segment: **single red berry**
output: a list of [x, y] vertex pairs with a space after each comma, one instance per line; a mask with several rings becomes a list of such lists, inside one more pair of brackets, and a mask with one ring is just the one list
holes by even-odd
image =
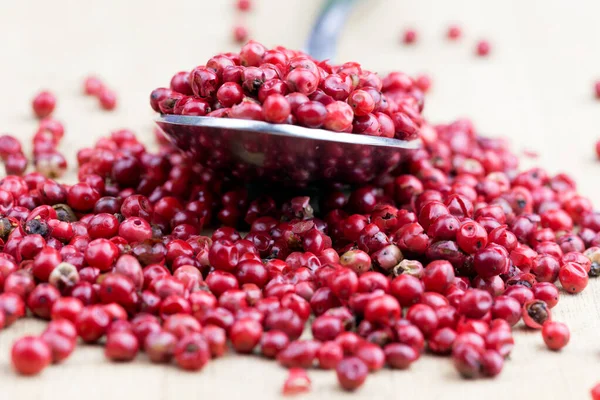
[[346, 252], [340, 256], [340, 264], [345, 267], [350, 269], [356, 273], [359, 274], [369, 271], [371, 269], [372, 263], [371, 259], [367, 253], [361, 250], [355, 249]]
[[238, 263], [239, 257], [239, 252], [232, 242], [225, 240], [219, 240], [214, 242], [209, 251], [209, 263], [216, 269], [229, 272], [234, 270]]
[[252, 1], [250, 0], [237, 0], [237, 6], [238, 10], [245, 12], [250, 10], [252, 5]]
[[425, 339], [420, 329], [408, 321], [406, 320], [400, 320], [395, 324], [394, 328], [397, 339], [398, 342], [404, 344], [408, 345], [414, 348], [419, 352], [423, 350], [425, 345]]
[[170, 88], [174, 91], [188, 96], [193, 95], [193, 93], [189, 84], [189, 72], [185, 71], [182, 71], [175, 74], [171, 79], [170, 84]]
[[137, 337], [131, 332], [122, 331], [120, 332], [114, 332], [108, 335], [105, 347], [105, 356], [112, 361], [130, 361], [134, 359], [139, 349], [139, 343]]
[[572, 262], [568, 262], [560, 268], [558, 276], [560, 282], [564, 289], [569, 293], [575, 294], [580, 292], [584, 290], [587, 285], [589, 280], [588, 275], [583, 267], [579, 264]]
[[486, 247], [476, 252], [473, 261], [473, 267], [479, 276], [483, 278], [490, 278], [505, 273], [509, 267], [509, 260], [508, 253], [505, 248], [492, 242]]
[[25, 336], [15, 342], [12, 347], [11, 354], [11, 360], [13, 367], [19, 374], [26, 375], [35, 375], [39, 373], [52, 362], [52, 353], [50, 347], [41, 338], [30, 336]]
[[444, 327], [434, 332], [429, 339], [428, 344], [429, 350], [435, 354], [449, 354], [451, 351], [455, 340], [457, 336], [457, 334], [452, 328], [448, 327]]
[[452, 359], [455, 367], [460, 374], [465, 378], [474, 378], [478, 377], [481, 371], [483, 349], [468, 343], [463, 343], [459, 345], [455, 345], [452, 354]]
[[166, 331], [155, 331], [148, 334], [145, 339], [143, 349], [152, 363], [165, 363], [170, 361], [173, 356], [175, 347], [177, 343], [177, 337], [171, 333]]
[[402, 41], [406, 44], [412, 44], [416, 42], [417, 38], [417, 32], [413, 29], [406, 29], [403, 34]]
[[272, 330], [268, 332], [265, 332], [261, 338], [260, 342], [261, 352], [265, 357], [271, 358], [275, 358], [279, 352], [286, 348], [290, 341], [288, 337], [284, 332], [277, 330]]
[[600, 81], [597, 81], [594, 85], [594, 93], [596, 98], [599, 99], [600, 99]]
[[225, 329], [214, 325], [208, 325], [203, 327], [202, 333], [205, 337], [209, 345], [211, 356], [215, 358], [223, 356], [226, 352], [228, 347], [227, 344], [227, 335]]
[[249, 34], [247, 28], [243, 25], [235, 25], [233, 29], [233, 38], [235, 42], [240, 43], [244, 43], [247, 41]]
[[547, 282], [536, 282], [532, 287], [532, 291], [534, 295], [535, 299], [542, 300], [547, 304], [550, 309], [556, 306], [559, 300], [559, 290], [553, 283]]
[[359, 357], [348, 357], [339, 362], [336, 368], [336, 372], [339, 384], [344, 390], [353, 391], [362, 386], [366, 379], [369, 371], [367, 366]]
[[450, 25], [447, 30], [446, 37], [451, 40], [455, 40], [459, 39], [462, 35], [462, 31], [459, 25]]
[[210, 359], [210, 348], [205, 338], [199, 333], [190, 333], [179, 340], [174, 350], [174, 357], [178, 366], [183, 369], [193, 371], [202, 369]]
[[[291, 91], [300, 93], [309, 96], [317, 90], [319, 82], [319, 78], [316, 74], [309, 70], [304, 68], [297, 68], [292, 70], [286, 75], [285, 79]], [[300, 107], [296, 111], [297, 117], [299, 112]]]
[[522, 307], [519, 301], [512, 297], [506, 295], [502, 295], [495, 298], [494, 303], [491, 310], [493, 318], [497, 318], [502, 319], [508, 322], [512, 326], [514, 325], [521, 319], [522, 311], [521, 312]]
[[50, 115], [53, 111], [55, 107], [56, 103], [56, 99], [54, 95], [50, 92], [46, 91], [42, 91], [34, 97], [32, 104], [33, 110], [36, 116], [41, 119], [46, 117]]
[[77, 211], [88, 211], [92, 210], [95, 204], [100, 198], [99, 192], [86, 183], [77, 183], [69, 188], [67, 196], [67, 202], [70, 207]]
[[490, 43], [485, 40], [481, 40], [477, 42], [476, 49], [476, 53], [477, 55], [482, 57], [486, 56], [490, 53], [491, 49]]
[[494, 350], [487, 350], [481, 354], [481, 371], [485, 376], [492, 377], [497, 376], [501, 371], [503, 367], [504, 362], [504, 358], [499, 353]]
[[423, 274], [422, 281], [425, 287], [425, 290], [440, 293], [445, 293], [455, 278], [453, 266], [448, 261], [442, 260], [436, 260], [438, 261], [433, 261], [426, 266]]
[[559, 272], [561, 264], [557, 258], [551, 255], [541, 254], [535, 258], [531, 266], [531, 272], [535, 275], [538, 282], [555, 282], [558, 277]]
[[368, 92], [359, 89], [354, 91], [350, 93], [347, 99], [348, 104], [351, 106], [356, 116], [365, 116], [372, 112], [375, 106], [375, 102], [372, 96]]
[[482, 318], [491, 310], [493, 303], [492, 296], [487, 291], [476, 289], [470, 289], [465, 292], [460, 302], [459, 308], [459, 312], [463, 315], [469, 318], [478, 319]]
[[434, 333], [438, 326], [439, 321], [436, 312], [430, 306], [423, 304], [415, 304], [409, 308], [406, 315], [406, 319], [419, 328], [425, 337], [429, 337], [430, 335]]
[[314, 338], [323, 342], [328, 341], [334, 340], [338, 335], [344, 331], [343, 322], [338, 318], [324, 314], [317, 317], [313, 322], [311, 327]]
[[339, 362], [343, 359], [344, 355], [344, 351], [342, 347], [338, 342], [334, 341], [327, 341], [329, 342], [324, 342], [317, 353], [317, 358], [319, 363], [319, 367], [323, 369], [332, 369], [336, 368]]
[[27, 305], [34, 315], [44, 319], [50, 319], [52, 308], [54, 304], [60, 297], [60, 292], [52, 285], [43, 283], [38, 285], [29, 295], [27, 301]]
[[100, 271], [108, 271], [115, 263], [119, 255], [119, 249], [114, 243], [107, 239], [99, 238], [101, 239], [96, 239], [90, 242], [85, 250], [85, 259], [89, 265], [100, 269]]
[[288, 101], [283, 95], [279, 94], [273, 94], [267, 97], [263, 103], [262, 110], [264, 117], [265, 121], [275, 123], [283, 123], [287, 120], [290, 115], [291, 111], [290, 105]]
[[107, 88], [102, 88], [98, 96], [98, 100], [101, 107], [105, 110], [109, 111], [115, 109], [117, 104], [117, 97], [114, 91]]
[[396, 298], [402, 307], [407, 307], [419, 302], [424, 291], [424, 287], [423, 282], [416, 277], [408, 274], [401, 274], [392, 280], [390, 288], [390, 294]]
[[263, 331], [261, 324], [253, 319], [245, 318], [237, 321], [233, 324], [229, 332], [229, 336], [233, 347], [238, 353], [250, 353], [259, 342]]
[[429, 75], [425, 74], [421, 74], [416, 77], [415, 81], [415, 85], [425, 93], [427, 93], [431, 87], [432, 83], [431, 77]]
[[401, 310], [400, 305], [397, 299], [390, 295], [383, 295], [383, 296], [374, 298], [368, 301], [364, 310], [365, 319], [373, 323], [380, 323], [390, 325], [401, 317]]
[[472, 254], [486, 247], [488, 240], [488, 235], [485, 229], [481, 225], [474, 221], [464, 221], [456, 233], [456, 240], [459, 247], [467, 253]]
[[5, 163], [5, 167], [7, 175], [23, 175], [28, 165], [28, 161], [26, 157], [21, 153], [15, 153], [7, 156]]
[[564, 323], [553, 321], [548, 321], [543, 324], [542, 331], [542, 336], [544, 341], [546, 345], [549, 349], [557, 351], [561, 349], [567, 345], [570, 339], [570, 332], [568, 327]]
[[385, 346], [384, 351], [386, 359], [388, 366], [394, 369], [405, 369], [409, 368], [411, 364], [417, 360], [420, 356], [419, 352], [412, 347], [405, 344], [397, 343], [392, 343]]
[[84, 81], [84, 94], [89, 95], [98, 96], [102, 90], [104, 86], [103, 82], [98, 78], [93, 76], [88, 76]]
[[528, 327], [536, 329], [541, 329], [546, 321], [551, 321], [552, 317], [550, 309], [544, 301], [540, 300], [533, 300], [526, 302], [523, 306], [523, 311], [522, 316], [523, 320]]
[[355, 351], [355, 356], [361, 359], [368, 367], [369, 371], [374, 372], [381, 369], [385, 365], [386, 357], [384, 352], [378, 345], [368, 342], [363, 342], [358, 345]]

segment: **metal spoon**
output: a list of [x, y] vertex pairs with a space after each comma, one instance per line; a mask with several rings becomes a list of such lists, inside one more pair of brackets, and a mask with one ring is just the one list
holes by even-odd
[[[312, 129], [286, 124], [272, 124], [258, 121], [234, 119], [171, 115], [163, 115], [155, 121], [174, 144], [204, 166], [223, 171], [235, 177], [248, 181], [276, 182], [286, 186], [301, 187], [334, 183], [355, 184], [364, 184], [393, 169], [404, 159], [408, 151], [419, 148], [421, 144], [420, 140], [409, 141], [355, 134], [341, 133], [318, 129]], [[333, 55], [341, 28], [349, 13], [354, 0], [327, 0], [314, 26], [308, 41], [308, 53], [318, 59], [327, 59]]]

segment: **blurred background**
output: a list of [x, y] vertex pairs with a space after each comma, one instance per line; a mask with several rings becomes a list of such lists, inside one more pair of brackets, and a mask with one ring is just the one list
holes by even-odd
[[[581, 192], [600, 204], [600, 189], [595, 184], [600, 168], [593, 146], [600, 135], [600, 102], [593, 97], [593, 83], [600, 78], [600, 54], [598, 50], [600, 1], [596, 0], [451, 0], [358, 0], [342, 32], [335, 62], [357, 61], [370, 70], [384, 72], [399, 70], [413, 74], [428, 73], [433, 83], [426, 100], [425, 114], [432, 123], [445, 122], [461, 117], [471, 118], [482, 134], [507, 137], [518, 154], [526, 149], [540, 153], [537, 159], [523, 158], [524, 165], [540, 165], [552, 172], [566, 171], [577, 179]], [[241, 23], [248, 28], [251, 38], [270, 46], [302, 48], [323, 2], [316, 0], [252, 0], [252, 10], [244, 15], [235, 8], [235, 0], [51, 0], [0, 0], [0, 133], [10, 133], [22, 139], [27, 148], [38, 123], [31, 113], [31, 99], [41, 89], [49, 89], [59, 97], [55, 117], [64, 122], [67, 131], [60, 149], [71, 161], [71, 180], [75, 176], [75, 150], [92, 144], [101, 136], [121, 127], [131, 128], [148, 144], [155, 142], [152, 132], [154, 114], [147, 101], [152, 88], [167, 86], [173, 74], [205, 63], [213, 54], [240, 49], [231, 37], [234, 26]], [[465, 394], [466, 387], [474, 397], [501, 398], [522, 394], [520, 387], [527, 387], [531, 398], [558, 398], [561, 392], [582, 399], [598, 377], [591, 363], [597, 363], [597, 354], [589, 351], [590, 340], [574, 341], [568, 352], [559, 355], [539, 351], [537, 337], [523, 333], [518, 339], [514, 357], [500, 379], [466, 385], [456, 377], [449, 364], [430, 357], [413, 368], [411, 374], [379, 374], [361, 393], [365, 395], [397, 395], [396, 388], [405, 383], [404, 392], [415, 397], [433, 391], [442, 399]], [[228, 394], [230, 399], [250, 392], [267, 399], [274, 395], [273, 382], [264, 383], [264, 371], [275, 375], [278, 388], [284, 373], [271, 362], [258, 367], [255, 361], [240, 357], [217, 363], [205, 372], [211, 379], [201, 380], [172, 369], [146, 366], [144, 370], [105, 364], [99, 351], [77, 352], [77, 362], [49, 372], [35, 385], [27, 381], [5, 379], [38, 399], [53, 398], [48, 388], [60, 388], [66, 399], [81, 395], [78, 388], [98, 386], [98, 376], [109, 382], [119, 373], [131, 374], [130, 389], [144, 398], [175, 398], [182, 394]], [[597, 290], [562, 301], [555, 317], [568, 323], [575, 335], [597, 336], [598, 314]], [[82, 95], [83, 79], [93, 73], [117, 92], [119, 104], [114, 112], [101, 111], [95, 99]], [[89, 398], [114, 398], [128, 391], [117, 385], [102, 385]], [[335, 387], [331, 376], [317, 376], [316, 397]], [[474, 48], [479, 39], [489, 40], [492, 49], [488, 57], [476, 57]], [[445, 36], [449, 24], [458, 24], [464, 33], [461, 39], [451, 43]], [[545, 377], [543, 387], [523, 379], [536, 362], [536, 374]], [[416, 30], [419, 39], [409, 47], [400, 40], [407, 27]], [[234, 362], [242, 371], [239, 385], [230, 385], [228, 373]], [[94, 367], [94, 374], [79, 374], [74, 386], [72, 374], [85, 367]], [[0, 337], [5, 345], [20, 333], [16, 329]], [[0, 356], [5, 361], [8, 351], [4, 351]]]

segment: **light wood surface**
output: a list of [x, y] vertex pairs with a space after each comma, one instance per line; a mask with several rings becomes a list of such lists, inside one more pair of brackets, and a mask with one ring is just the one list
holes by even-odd
[[[337, 61], [357, 60], [370, 69], [381, 71], [397, 69], [412, 73], [427, 72], [433, 77], [433, 87], [426, 104], [427, 117], [439, 123], [464, 115], [473, 119], [481, 132], [509, 137], [516, 152], [531, 148], [541, 154], [537, 160], [524, 160], [524, 166], [540, 164], [551, 172], [567, 171], [577, 179], [581, 192], [600, 204], [600, 191], [597, 178], [600, 165], [594, 158], [593, 144], [600, 136], [600, 102], [592, 100], [592, 82], [599, 78], [600, 1], [520, 0], [490, 1], [473, 0], [433, 1], [363, 0], [344, 30]], [[132, 128], [150, 144], [153, 114], [146, 101], [151, 88], [167, 84], [172, 73], [202, 64], [215, 53], [236, 48], [230, 41], [231, 27], [239, 16], [232, 9], [232, 0], [154, 0], [52, 0], [0, 1], [0, 132], [10, 132], [28, 143], [37, 124], [31, 116], [30, 99], [38, 89], [47, 88], [59, 95], [56, 116], [66, 124], [66, 136], [61, 148], [73, 162], [76, 148], [92, 145], [97, 138], [119, 127]], [[497, 379], [468, 382], [459, 379], [448, 359], [425, 355], [406, 372], [381, 371], [370, 376], [356, 398], [463, 399], [587, 399], [591, 387], [600, 380], [599, 355], [600, 281], [593, 281], [585, 292], [576, 296], [565, 295], [554, 310], [555, 319], [568, 323], [572, 332], [571, 344], [558, 354], [545, 350], [540, 333], [516, 329], [516, 348]], [[9, 367], [9, 349], [14, 339], [24, 334], [41, 332], [45, 324], [27, 319], [0, 333], [0, 399], [5, 400], [236, 399], [278, 399], [285, 371], [272, 362], [231, 355], [210, 363], [201, 373], [185, 373], [173, 367], [151, 365], [142, 355], [134, 364], [111, 364], [105, 361], [100, 347], [80, 346], [66, 364], [49, 368], [38, 378], [17, 377]], [[256, 8], [246, 19], [254, 37], [268, 45], [302, 46], [320, 4], [315, 0], [255, 0]], [[95, 72], [120, 93], [117, 112], [102, 113], [94, 100], [80, 95], [82, 77]], [[314, 390], [304, 398], [350, 398], [338, 390], [333, 372], [310, 371]], [[419, 31], [419, 42], [410, 48], [397, 45], [400, 30], [411, 25]], [[450, 22], [460, 23], [466, 34], [458, 43], [447, 43], [443, 33]], [[490, 38], [493, 53], [485, 60], [472, 56], [477, 38]]]

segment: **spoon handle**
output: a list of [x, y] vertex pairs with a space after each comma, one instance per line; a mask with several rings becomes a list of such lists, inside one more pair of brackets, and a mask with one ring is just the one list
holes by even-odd
[[339, 35], [344, 24], [351, 10], [353, 4], [356, 0], [327, 0], [324, 5], [315, 23], [308, 39], [307, 48], [308, 54], [319, 60], [326, 60], [334, 57]]

